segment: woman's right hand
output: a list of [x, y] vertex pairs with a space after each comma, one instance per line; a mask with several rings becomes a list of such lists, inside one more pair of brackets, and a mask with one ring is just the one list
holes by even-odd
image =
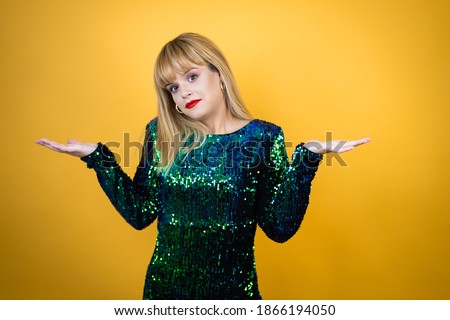
[[80, 158], [88, 155], [94, 151], [97, 148], [98, 144], [94, 143], [82, 143], [78, 141], [73, 139], [69, 139], [66, 144], [61, 144], [54, 141], [49, 140], [45, 138], [42, 138], [35, 141], [38, 144], [57, 152], [63, 153]]

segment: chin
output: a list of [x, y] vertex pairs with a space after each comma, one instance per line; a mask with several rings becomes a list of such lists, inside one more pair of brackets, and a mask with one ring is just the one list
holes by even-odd
[[195, 112], [200, 110], [193, 110], [193, 112], [188, 115], [187, 113], [186, 116], [193, 120], [200, 121], [202, 121], [208, 118], [208, 114], [207, 114], [203, 112]]

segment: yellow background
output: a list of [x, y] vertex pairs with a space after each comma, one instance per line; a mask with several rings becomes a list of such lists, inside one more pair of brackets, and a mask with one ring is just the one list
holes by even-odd
[[[261, 292], [265, 299], [450, 299], [449, 167], [445, 164], [449, 158], [450, 10], [449, 1], [283, 1], [177, 1], [0, 1], [1, 46], [0, 57], [2, 161], [1, 165], [0, 276], [0, 299], [140, 299], [146, 270], [155, 243], [155, 224], [140, 233], [129, 227], [116, 212], [98, 185], [94, 172], [77, 159], [50, 151], [33, 143], [37, 138], [44, 137], [63, 142], [70, 138], [86, 141], [123, 141], [124, 133], [129, 133], [132, 140], [141, 140], [145, 124], [156, 115], [156, 100], [152, 82], [153, 63], [161, 47], [181, 32], [197, 32], [208, 36], [220, 46], [230, 62], [247, 105], [255, 117], [270, 121], [283, 126], [287, 141], [297, 142], [325, 138], [328, 131], [337, 139], [372, 138], [372, 142], [342, 156], [346, 167], [327, 155], [314, 179], [310, 206], [300, 232], [284, 245], [272, 243], [259, 230], [255, 244]], [[138, 152], [133, 148], [131, 162], [124, 170], [134, 175]]]

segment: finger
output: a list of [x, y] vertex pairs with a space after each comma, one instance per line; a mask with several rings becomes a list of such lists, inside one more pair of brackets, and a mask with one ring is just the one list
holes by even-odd
[[79, 144], [80, 142], [74, 139], [68, 139], [67, 142], [69, 144]]
[[56, 143], [51, 145], [55, 148], [55, 149], [60, 151], [61, 152], [70, 152], [72, 149], [72, 145], [67, 145]]
[[60, 144], [56, 142], [45, 138], [42, 138], [35, 141], [36, 143], [49, 149], [60, 153], [69, 153], [73, 152], [73, 145], [69, 145]]
[[367, 143], [371, 141], [371, 139], [369, 138], [364, 138], [362, 139], [354, 140], [346, 142], [346, 145], [351, 146], [359, 146], [359, 145]]
[[51, 140], [45, 138], [41, 138], [37, 140], [34, 142], [41, 145], [43, 145], [47, 143], [51, 142]]
[[56, 148], [51, 145], [46, 145], [44, 146], [54, 151], [58, 152], [62, 152], [62, 151]]
[[56, 148], [52, 145], [52, 143], [42, 141], [37, 144], [43, 145], [42, 146], [52, 150], [54, 151], [61, 152], [61, 151]]
[[46, 147], [51, 146], [52, 146], [52, 145], [54, 142], [47, 139], [40, 139], [36, 141], [36, 143]]
[[42, 138], [38, 140], [37, 139], [36, 143], [41, 145], [44, 146], [48, 147], [49, 146], [55, 147], [59, 145], [59, 146], [62, 145], [56, 142], [45, 138]]
[[68, 152], [72, 151], [73, 147], [73, 145], [67, 145], [58, 143], [54, 141], [47, 140], [42, 142], [45, 144], [43, 145], [55, 151], [64, 152]]

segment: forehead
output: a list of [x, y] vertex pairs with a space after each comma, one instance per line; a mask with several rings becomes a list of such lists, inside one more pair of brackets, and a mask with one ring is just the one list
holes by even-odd
[[199, 70], [204, 68], [204, 66], [201, 66], [193, 64], [194, 65], [188, 66], [180, 70], [174, 69], [173, 72], [173, 77], [172, 81], [176, 80], [176, 78], [180, 78], [184, 76], [190, 72], [192, 70]]
[[179, 40], [174, 40], [166, 44], [161, 51], [157, 58], [154, 71], [156, 84], [161, 87], [165, 87], [166, 84], [170, 83], [176, 79], [177, 74], [183, 74], [189, 70], [194, 66], [204, 66], [208, 64], [208, 60], [207, 57], [209, 57], [208, 50], [206, 52], [200, 43], [178, 39]]
[[167, 77], [167, 78], [162, 80], [164, 81], [162, 86], [166, 88], [171, 85], [178, 82], [178, 81], [182, 81], [184, 77], [188, 76], [190, 71], [197, 71], [201, 73], [204, 72], [210, 71], [212, 72], [209, 67], [205, 65], [201, 65], [193, 64], [191, 65], [186, 67], [180, 70], [175, 69], [175, 68], [171, 70], [170, 75], [168, 72]]
[[155, 69], [155, 80], [159, 86], [164, 87], [176, 80], [178, 76], [183, 75], [195, 68], [201, 69], [204, 65], [196, 61], [192, 61], [186, 57], [178, 57], [175, 59], [165, 59], [158, 64]]

